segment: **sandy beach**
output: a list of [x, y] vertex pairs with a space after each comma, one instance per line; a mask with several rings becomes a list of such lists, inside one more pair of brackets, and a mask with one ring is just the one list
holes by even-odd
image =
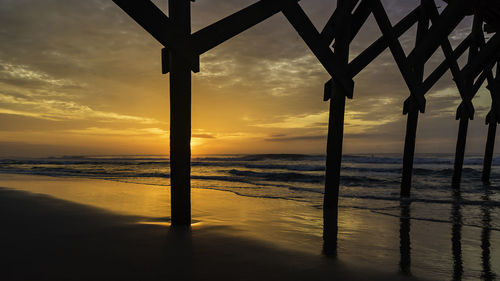
[[[307, 204], [290, 200], [246, 197], [229, 192], [201, 189], [192, 189], [193, 213], [193, 225], [191, 231], [169, 229], [169, 188], [103, 180], [3, 174], [0, 180], [0, 214], [2, 225], [0, 232], [0, 247], [2, 251], [2, 280], [258, 280], [443, 280], [458, 274], [462, 280], [471, 280], [484, 269], [485, 262], [489, 262], [490, 270], [497, 271], [498, 247], [498, 231], [490, 231], [489, 261], [481, 260], [481, 229], [464, 225], [458, 231], [447, 223], [404, 219], [355, 208], [341, 208], [339, 220], [339, 246], [336, 260], [322, 255], [322, 211]], [[457, 236], [461, 238], [460, 252], [457, 256]]]
[[500, 111], [500, 0], [455, 1], [449, 0], [404, 1], [238, 0], [189, 1], [171, 0], [45, 0], [0, 0], [0, 199], [0, 281], [61, 280], [301, 280], [412, 280], [495, 281], [500, 277], [500, 162], [498, 128]]
[[[153, 218], [144, 210], [132, 210], [123, 205], [126, 195], [117, 193], [116, 200], [109, 200], [108, 208], [102, 208], [99, 194], [92, 195], [92, 189], [112, 184], [126, 189], [127, 184], [97, 181], [54, 179], [30, 176], [3, 176], [2, 185], [11, 188], [0, 188], [0, 213], [2, 224], [0, 235], [0, 247], [2, 251], [2, 280], [333, 280], [417, 280], [388, 270], [375, 270], [361, 264], [357, 266], [341, 258], [337, 260], [321, 256], [320, 238], [298, 232], [294, 235], [282, 231], [271, 235], [267, 234], [285, 227], [272, 225], [276, 213], [269, 213], [268, 220], [264, 217], [267, 210], [264, 203], [249, 210], [242, 207], [246, 200], [256, 201], [261, 199], [237, 197], [230, 193], [207, 190], [194, 190], [195, 218], [201, 207], [213, 206], [204, 210], [207, 214], [218, 209], [220, 216], [216, 214], [201, 216], [202, 220], [192, 226], [191, 231], [170, 229], [167, 218]], [[267, 232], [256, 229], [253, 233], [241, 225], [254, 226], [260, 225], [251, 221], [259, 216], [270, 225]], [[79, 193], [57, 193], [60, 187], [71, 183], [76, 186], [84, 187], [91, 190]], [[233, 199], [225, 205], [217, 205], [220, 201], [213, 200], [200, 204], [200, 200], [208, 195], [220, 199]], [[140, 205], [141, 195], [128, 205]], [[31, 185], [31, 191], [21, 191], [19, 187]], [[240, 205], [240, 212], [229, 212], [235, 205]], [[208, 219], [212, 216], [219, 217], [219, 221]], [[61, 199], [66, 197], [71, 195], [72, 201]], [[291, 239], [297, 242], [293, 248]], [[248, 221], [242, 221], [242, 217], [247, 217]], [[240, 224], [231, 225], [238, 220]], [[86, 199], [88, 204], [82, 204]]]

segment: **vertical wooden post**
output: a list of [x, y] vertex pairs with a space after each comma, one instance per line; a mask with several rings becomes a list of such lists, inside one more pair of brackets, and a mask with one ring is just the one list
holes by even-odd
[[459, 118], [460, 118], [460, 122], [458, 136], [457, 140], [455, 157], [454, 168], [452, 183], [452, 187], [455, 189], [459, 189], [460, 187], [461, 178], [464, 159], [464, 155], [465, 151], [467, 134], [468, 129], [469, 119], [466, 114], [462, 113]]
[[415, 108], [410, 109], [408, 113], [406, 129], [405, 143], [404, 147], [403, 166], [400, 196], [403, 197], [409, 197], [411, 188], [414, 158], [415, 145], [416, 141], [416, 135], [418, 120], [419, 112], [418, 108], [414, 107]]
[[[338, 221], [338, 203], [342, 154], [344, 123], [344, 119], [346, 98], [349, 94], [341, 86], [332, 81], [325, 94], [329, 96], [330, 100], [328, 133], [326, 157], [325, 191], [324, 198], [324, 253], [327, 255], [336, 255], [337, 245]], [[335, 26], [336, 35], [335, 46], [335, 55], [338, 65], [342, 65], [344, 69], [348, 69], [349, 48], [350, 40], [350, 28], [345, 28], [351, 26], [351, 13], [346, 4], [351, 0], [339, 0], [337, 3], [338, 8], [343, 16], [343, 23]]]
[[[456, 148], [452, 186], [455, 190], [460, 189], [466, 142], [469, 119], [473, 120], [474, 112], [473, 105], [471, 101], [475, 93], [473, 89], [474, 87], [474, 78], [461, 73], [457, 78], [454, 74], [455, 81], [462, 97], [462, 101], [457, 110], [456, 120], [460, 120], [459, 129]], [[472, 63], [479, 51], [478, 46], [478, 33], [482, 33], [482, 21], [477, 15], [474, 17], [471, 35], [471, 45], [469, 49], [468, 60], [468, 64]]]
[[326, 167], [324, 205], [324, 252], [328, 255], [334, 255], [336, 252], [336, 247], [338, 227], [338, 202], [340, 179], [344, 123], [345, 103], [346, 98], [342, 91], [333, 91], [330, 103], [330, 109], [327, 146]]
[[[171, 214], [172, 226], [190, 226], [191, 222], [190, 185], [190, 150], [191, 128], [191, 64], [180, 54], [176, 51], [170, 49], [170, 152], [171, 174]], [[169, 3], [169, 13], [170, 19], [175, 30], [186, 37], [190, 35], [190, 0], [171, 0]]]
[[488, 79], [488, 88], [490, 92], [492, 100], [492, 104], [491, 109], [486, 118], [486, 123], [489, 126], [484, 158], [483, 165], [482, 179], [483, 183], [489, 184], [490, 182], [491, 168], [493, 156], [497, 125], [498, 97], [500, 74], [500, 61], [497, 61], [496, 72], [495, 78], [493, 80], [493, 75], [490, 75]]
[[[410, 97], [405, 103], [405, 111], [408, 115], [407, 120], [405, 142], [404, 148], [403, 163], [400, 196], [403, 197], [409, 197], [411, 188], [414, 159], [417, 126], [418, 124], [419, 111], [420, 109], [417, 102], [415, 101], [414, 97]], [[415, 47], [422, 41], [429, 28], [429, 19], [425, 12], [421, 12], [418, 23]], [[415, 81], [421, 84], [424, 76], [424, 63], [413, 66], [413, 74], [415, 77]], [[411, 91], [415, 91], [416, 85], [413, 85]], [[423, 1], [421, 1], [421, 7], [423, 7]]]
[[497, 122], [495, 117], [492, 116], [495, 115], [490, 112], [489, 116], [487, 118], [488, 126], [489, 126], [488, 131], [487, 140], [485, 150], [485, 154], [483, 164], [482, 181], [487, 184], [490, 182], [490, 178], [492, 161], [493, 156], [495, 139], [497, 126]]

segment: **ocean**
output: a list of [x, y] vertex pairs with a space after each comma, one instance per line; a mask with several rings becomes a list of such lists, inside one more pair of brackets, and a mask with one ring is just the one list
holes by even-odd
[[[192, 188], [213, 189], [231, 192], [241, 196], [293, 200], [307, 203], [316, 208], [321, 208], [324, 189], [324, 173], [325, 157], [320, 155], [269, 154], [257, 155], [213, 155], [192, 157]], [[463, 224], [476, 227], [482, 227], [483, 221], [481, 214], [484, 207], [492, 209], [491, 230], [500, 231], [500, 157], [494, 157], [491, 177], [492, 181], [491, 185], [486, 187], [481, 183], [482, 159], [480, 155], [470, 156], [465, 159], [460, 195], [455, 194], [451, 187], [451, 179], [453, 171], [453, 155], [426, 154], [415, 157], [415, 161], [411, 199], [406, 202], [412, 203], [412, 218], [420, 220], [451, 222], [450, 206], [458, 202], [466, 211], [468, 215], [462, 216]], [[0, 159], [0, 173], [41, 175], [56, 177], [73, 177], [99, 179], [156, 186], [169, 186], [170, 182], [169, 158], [165, 156], [67, 156], [36, 159]], [[399, 196], [402, 160], [401, 155], [391, 154], [379, 155], [343, 155], [341, 176], [340, 208], [360, 208], [391, 216], [400, 216], [400, 200]], [[341, 200], [346, 197], [352, 200]]]
[[[367, 264], [390, 267], [397, 266], [400, 272], [441, 280], [494, 280], [500, 268], [500, 156], [494, 156], [490, 185], [483, 185], [481, 178], [483, 160], [481, 155], [469, 155], [465, 160], [460, 193], [451, 188], [454, 155], [436, 154], [417, 154], [415, 160], [411, 198], [403, 200], [399, 197], [402, 162], [402, 156], [397, 154], [370, 154], [366, 155], [344, 155], [341, 169], [339, 245], [339, 252], [342, 257]], [[242, 224], [248, 224], [246, 229], [264, 237], [273, 237], [274, 241], [287, 240], [286, 243], [306, 248], [313, 244], [318, 251], [317, 240], [321, 239], [321, 211], [323, 202], [325, 157], [321, 155], [277, 154], [261, 154], [257, 155], [216, 155], [194, 156], [192, 160], [192, 188], [224, 191], [259, 202], [258, 198], [265, 198], [266, 205], [275, 200], [275, 220], [260, 218], [258, 214], [242, 213], [233, 205], [225, 209], [229, 213], [213, 214], [212, 220], [220, 215], [241, 217]], [[149, 193], [149, 189], [159, 196], [168, 191], [170, 180], [169, 158], [165, 156], [71, 156], [34, 159], [22, 158], [0, 159], [0, 174], [11, 174], [47, 176], [62, 179], [96, 179], [124, 183], [135, 188], [130, 196], [137, 197], [142, 193]], [[147, 208], [156, 209], [151, 204], [165, 204], [157, 201], [150, 202], [143, 198], [140, 204], [149, 204]], [[103, 193], [110, 197], [120, 191], [114, 189]], [[92, 188], [91, 193], [99, 192], [108, 185]], [[213, 198], [219, 204], [235, 204]], [[204, 217], [192, 219], [207, 219], [207, 213], [203, 212]], [[120, 201], [123, 194], [114, 199]], [[161, 209], [163, 214], [169, 211]], [[301, 240], [296, 237], [307, 237]]]

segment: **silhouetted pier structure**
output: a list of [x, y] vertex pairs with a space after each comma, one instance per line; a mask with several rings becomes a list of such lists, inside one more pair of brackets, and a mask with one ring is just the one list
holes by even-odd
[[[190, 203], [191, 71], [198, 72], [200, 55], [281, 11], [332, 78], [325, 84], [324, 101], [330, 101], [324, 200], [324, 228], [325, 250], [326, 254], [335, 254], [337, 235], [338, 204], [346, 98], [352, 99], [354, 92], [354, 77], [388, 48], [391, 52], [409, 90], [409, 96], [404, 103], [403, 112], [407, 117], [401, 186], [401, 198], [410, 196], [417, 126], [419, 114], [425, 113], [426, 103], [425, 95], [450, 69], [462, 101], [458, 108], [456, 117], [460, 122], [457, 142], [452, 186], [458, 190], [460, 186], [468, 125], [475, 115], [472, 100], [486, 79], [492, 98], [491, 110], [485, 120], [489, 126], [482, 181], [489, 182], [496, 128], [500, 118], [500, 80], [499, 74], [500, 46], [500, 0], [448, 0], [448, 5], [440, 12], [434, 0], [414, 0], [419, 5], [393, 26], [380, 0], [337, 0], [337, 7], [322, 30], [318, 31], [300, 5], [298, 0], [261, 0], [233, 14], [194, 33], [190, 32], [190, 5], [194, 0], [170, 0], [168, 17], [149, 0], [112, 0], [166, 48], [162, 49], [162, 72], [170, 73], [171, 129], [170, 144], [171, 160], [172, 226], [189, 226], [191, 222]], [[350, 44], [372, 13], [382, 33], [381, 37], [349, 62]], [[455, 49], [447, 38], [469, 14], [474, 16], [471, 31]], [[398, 38], [416, 24], [417, 28], [415, 46], [407, 56]], [[426, 64], [439, 47], [446, 58], [425, 78], [424, 71]], [[457, 60], [468, 51], [468, 62], [461, 69]], [[492, 34], [489, 40], [485, 40], [485, 31]], [[496, 78], [491, 70], [497, 65]]]

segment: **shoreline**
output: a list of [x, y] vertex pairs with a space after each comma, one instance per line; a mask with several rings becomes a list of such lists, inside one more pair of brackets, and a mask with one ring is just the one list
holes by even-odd
[[[297, 265], [297, 269], [312, 266], [319, 281], [323, 280], [321, 268], [325, 262], [331, 267], [339, 266], [357, 272], [367, 272], [374, 276], [385, 275], [392, 279], [413, 280], [423, 278], [430, 280], [450, 279], [459, 264], [463, 267], [462, 280], [474, 280], [481, 274], [482, 264], [491, 264], [491, 272], [500, 272], [497, 263], [499, 256], [500, 232], [490, 229], [491, 254], [486, 258], [482, 257], [482, 234], [486, 230], [461, 223], [458, 234], [455, 225], [444, 222], [421, 221], [411, 218], [400, 209], [391, 209], [393, 213], [401, 211], [401, 217], [384, 215], [366, 209], [342, 208], [339, 213], [339, 225], [338, 258], [335, 262], [322, 255], [323, 240], [322, 235], [323, 218], [321, 209], [313, 207], [311, 203], [305, 203], [288, 200], [239, 196], [231, 192], [192, 188], [193, 237], [199, 234], [199, 239], [215, 236], [222, 249], [212, 249], [213, 254], [225, 256], [234, 254], [233, 259], [254, 259], [265, 268], [267, 263], [288, 263], [287, 258], [281, 261], [261, 261], [252, 252], [254, 248], [264, 247], [272, 259], [274, 251], [300, 256], [308, 262]], [[60, 201], [83, 206], [103, 213], [129, 218], [132, 222], [104, 232], [120, 233], [127, 239], [121, 228], [147, 232], [155, 228], [156, 238], [150, 239], [159, 245], [165, 242], [158, 237], [168, 234], [170, 207], [170, 188], [103, 180], [76, 178], [62, 178], [27, 175], [1, 175], [0, 185], [32, 197], [49, 198], [47, 202]], [[459, 256], [455, 255], [456, 236], [461, 237], [462, 249]], [[231, 250], [224, 247], [225, 240], [235, 241]], [[12, 206], [10, 212], [17, 220], [16, 206]], [[343, 202], [354, 206], [360, 201], [348, 201]], [[217, 259], [206, 252], [206, 260]], [[401, 272], [407, 272], [412, 278], [404, 276]], [[43, 208], [51, 208], [52, 202]], [[465, 206], [464, 212], [471, 206]], [[77, 214], [89, 218], [86, 214]]]
[[4, 275], [3, 280], [155, 280], [163, 279], [178, 280], [330, 280], [334, 276], [342, 280], [418, 280], [394, 274], [353, 268], [340, 261], [298, 251], [288, 250], [266, 243], [241, 236], [230, 226], [193, 225], [191, 231], [181, 230], [173, 230], [166, 226], [136, 223], [142, 218], [112, 213], [101, 209], [54, 198], [50, 196], [5, 188], [0, 188], [0, 216], [4, 222], [0, 235], [4, 269], [0, 275]]

